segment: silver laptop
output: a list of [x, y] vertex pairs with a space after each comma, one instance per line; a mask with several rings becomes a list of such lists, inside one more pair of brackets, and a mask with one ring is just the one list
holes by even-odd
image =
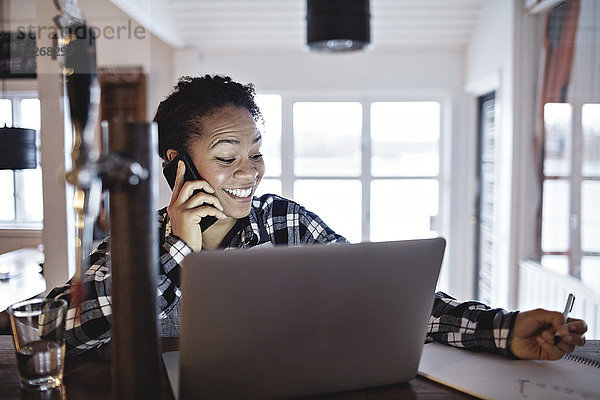
[[162, 354], [174, 392], [179, 399], [293, 398], [405, 382], [416, 376], [445, 246], [444, 238], [375, 243], [318, 245], [293, 248], [282, 247], [195, 253], [183, 261], [180, 351]]

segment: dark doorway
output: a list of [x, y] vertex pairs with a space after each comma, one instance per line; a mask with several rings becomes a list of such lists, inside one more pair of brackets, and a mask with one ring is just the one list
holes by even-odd
[[491, 299], [492, 277], [494, 262], [494, 202], [496, 181], [495, 170], [496, 139], [495, 120], [495, 91], [478, 97], [478, 135], [477, 158], [477, 194], [475, 208], [475, 265], [476, 269], [475, 290], [475, 295], [477, 299], [489, 305]]

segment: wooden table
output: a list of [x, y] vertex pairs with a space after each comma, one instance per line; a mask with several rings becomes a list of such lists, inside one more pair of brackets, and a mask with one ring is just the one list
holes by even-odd
[[46, 281], [40, 272], [41, 268], [39, 264], [44, 262], [44, 254], [38, 248], [24, 248], [6, 253], [0, 255], [0, 312], [6, 310], [11, 304], [34, 297], [45, 291], [46, 287]]
[[[90, 400], [111, 399], [111, 374], [110, 361], [105, 357], [94, 352], [66, 359], [63, 387], [50, 392], [22, 392], [19, 387], [15, 353], [11, 335], [0, 335], [0, 399], [6, 400], [15, 399], [73, 400], [78, 399]], [[432, 399], [436, 400], [449, 399], [472, 399], [474, 398], [419, 376], [407, 383], [314, 397], [311, 399], [346, 400], [409, 399]], [[160, 399], [169, 400], [173, 399], [164, 368], [163, 368]], [[162, 338], [162, 352], [178, 350], [178, 338]]]

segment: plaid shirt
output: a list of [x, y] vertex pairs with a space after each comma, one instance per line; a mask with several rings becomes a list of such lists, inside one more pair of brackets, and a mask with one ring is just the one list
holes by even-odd
[[[280, 245], [297, 246], [318, 243], [348, 242], [345, 238], [332, 231], [318, 216], [292, 201], [273, 195], [266, 195], [253, 199], [250, 214], [239, 221], [222, 245], [225, 249]], [[441, 292], [436, 293], [427, 335], [428, 342], [434, 340], [455, 346], [501, 353], [510, 356], [509, 340], [516, 313], [498, 309], [492, 309], [478, 302], [460, 302]], [[90, 266], [83, 278], [86, 297], [82, 304], [80, 319], [75, 319], [75, 308], [69, 307], [66, 324], [66, 342], [68, 354], [77, 354], [109, 342], [110, 334], [111, 299], [110, 295], [111, 283], [109, 240], [105, 239], [91, 254], [88, 261]], [[157, 297], [159, 319], [165, 319], [177, 308], [181, 294], [180, 286], [181, 262], [193, 250], [183, 240], [172, 234], [168, 215], [165, 208], [159, 211], [159, 225], [161, 241]], [[71, 288], [69, 284], [52, 290], [47, 297], [69, 300]]]

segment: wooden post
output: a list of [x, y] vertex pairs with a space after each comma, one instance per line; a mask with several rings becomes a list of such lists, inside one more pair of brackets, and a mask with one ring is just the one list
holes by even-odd
[[125, 181], [117, 187], [110, 187], [110, 236], [112, 271], [112, 337], [111, 341], [113, 386], [113, 391], [115, 399], [156, 399], [160, 392], [160, 364], [159, 335], [157, 321], [157, 282], [159, 253], [158, 248], [158, 233], [156, 213], [157, 183], [156, 165], [157, 149], [157, 136], [156, 125], [152, 123], [137, 123], [109, 122], [108, 127], [109, 152], [129, 161], [138, 163], [147, 170], [148, 176], [134, 185]]

